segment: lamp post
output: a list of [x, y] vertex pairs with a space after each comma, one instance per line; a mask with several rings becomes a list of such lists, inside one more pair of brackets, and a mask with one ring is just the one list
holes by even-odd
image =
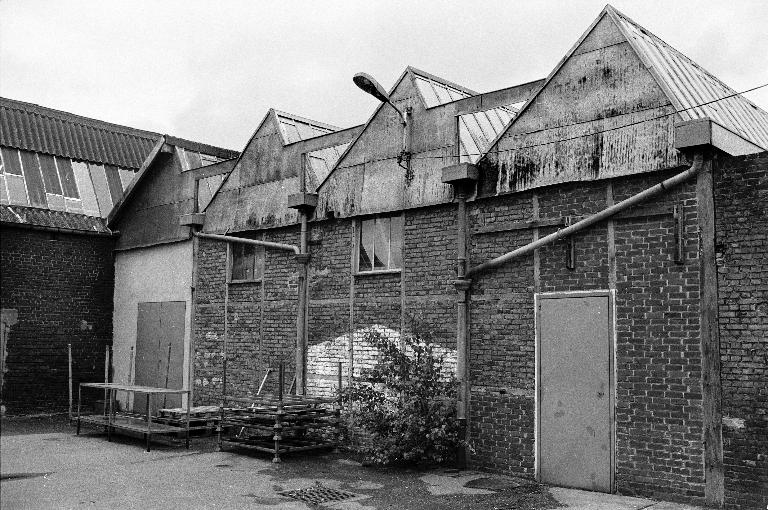
[[410, 167], [410, 149], [411, 127], [410, 119], [411, 113], [411, 107], [407, 107], [403, 110], [394, 105], [390, 97], [380, 84], [371, 76], [363, 71], [354, 75], [353, 81], [360, 89], [376, 98], [383, 103], [389, 104], [399, 114], [403, 128], [403, 137], [402, 150], [398, 158], [398, 163], [405, 159], [408, 164], [408, 171]]

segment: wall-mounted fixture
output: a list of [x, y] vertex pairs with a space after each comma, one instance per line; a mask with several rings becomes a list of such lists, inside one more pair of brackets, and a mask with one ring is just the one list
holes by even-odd
[[366, 73], [361, 72], [354, 75], [353, 81], [360, 89], [376, 98], [380, 101], [389, 105], [398, 112], [403, 126], [403, 138], [402, 149], [398, 157], [398, 162], [402, 167], [402, 162], [410, 163], [411, 152], [410, 148], [411, 128], [410, 118], [412, 111], [412, 107], [407, 107], [403, 110], [394, 105], [390, 97], [379, 83], [373, 77]]

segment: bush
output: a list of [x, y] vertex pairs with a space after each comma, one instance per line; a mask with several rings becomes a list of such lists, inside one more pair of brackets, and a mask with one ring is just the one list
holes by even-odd
[[443, 359], [434, 353], [433, 345], [414, 335], [403, 335], [400, 341], [402, 346], [373, 328], [364, 334], [364, 340], [375, 346], [379, 352], [378, 364], [345, 390], [344, 398], [349, 407], [349, 426], [363, 430], [371, 438], [358, 448], [373, 464], [382, 465], [408, 463], [425, 464], [444, 463], [454, 459], [459, 440], [456, 413], [456, 397], [457, 383], [453, 377], [446, 377], [442, 369]]

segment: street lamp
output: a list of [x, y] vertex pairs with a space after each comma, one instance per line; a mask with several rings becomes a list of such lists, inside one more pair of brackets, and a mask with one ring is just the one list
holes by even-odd
[[373, 77], [368, 74], [363, 72], [359, 72], [353, 76], [353, 81], [360, 89], [376, 98], [383, 103], [389, 104], [399, 114], [403, 127], [403, 141], [402, 150], [398, 157], [399, 165], [404, 159], [410, 164], [410, 142], [411, 126], [409, 120], [412, 111], [411, 107], [406, 107], [404, 111], [395, 106], [390, 97], [383, 88]]

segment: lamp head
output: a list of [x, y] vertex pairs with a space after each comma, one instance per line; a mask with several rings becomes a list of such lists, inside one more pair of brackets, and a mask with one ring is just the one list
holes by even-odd
[[386, 92], [383, 88], [373, 77], [366, 73], [361, 72], [354, 75], [353, 80], [354, 82], [360, 89], [376, 98], [382, 102], [391, 104], [391, 100]]

